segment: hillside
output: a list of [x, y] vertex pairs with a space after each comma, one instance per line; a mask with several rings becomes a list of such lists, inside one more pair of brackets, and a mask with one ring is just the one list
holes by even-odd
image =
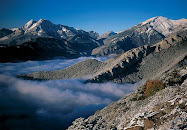
[[55, 71], [43, 71], [27, 74], [21, 74], [17, 76], [25, 78], [27, 79], [42, 80], [55, 80], [60, 79], [77, 78], [86, 78], [93, 77], [91, 76], [99, 70], [104, 68], [105, 64], [105, 63], [98, 61], [94, 59], [89, 59], [84, 61], [83, 61], [64, 69]]
[[162, 89], [154, 91], [151, 95], [147, 95], [148, 82], [143, 85], [138, 87], [136, 92], [130, 94], [122, 98], [116, 102], [110, 104], [102, 110], [98, 110], [94, 115], [87, 118], [88, 119], [80, 118], [76, 119], [68, 129], [70, 130], [75, 129], [101, 129], [106, 130], [110, 129], [117, 130], [115, 129], [122, 130], [136, 130], [159, 129], [185, 129], [187, 125], [187, 120], [186, 122], [187, 116], [186, 111], [187, 107], [186, 102], [187, 104], [187, 85], [186, 72], [187, 74], [186, 63], [183, 67], [183, 65], [162, 75], [155, 80], [149, 82], [156, 82], [151, 86], [157, 88], [159, 84]]

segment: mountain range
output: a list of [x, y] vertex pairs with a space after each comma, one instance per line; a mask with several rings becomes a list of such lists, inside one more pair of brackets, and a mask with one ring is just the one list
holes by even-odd
[[134, 48], [148, 44], [148, 45], [152, 45], [162, 40], [170, 35], [179, 31], [185, 30], [187, 27], [187, 19], [173, 20], [171, 20], [165, 17], [159, 16], [161, 17], [154, 17], [143, 22], [126, 30], [120, 32], [115, 35], [109, 37], [104, 40], [104, 45], [94, 49], [92, 52], [92, 55], [101, 56], [107, 55], [109, 54], [116, 53], [118, 54], [129, 50], [133, 48]]
[[169, 36], [173, 33], [187, 29], [187, 19], [171, 20], [165, 17], [159, 17], [154, 17], [145, 21], [126, 30], [117, 33], [110, 31], [104, 34], [100, 35], [96, 31], [91, 31], [87, 32], [83, 30], [58, 24], [58, 25], [54, 24], [50, 21], [45, 19], [41, 19], [37, 21], [31, 20], [22, 27], [9, 30], [4, 28], [0, 30], [0, 61], [3, 62], [25, 60], [36, 60], [47, 59], [58, 56], [62, 56], [66, 58], [73, 58], [81, 56], [104, 56], [115, 53], [116, 55], [134, 48], [148, 44], [149, 45], [153, 45], [158, 42]]
[[187, 36], [182, 34], [187, 34], [187, 30], [177, 34], [172, 34], [167, 38], [151, 46], [150, 45], [146, 45], [135, 48], [120, 54], [103, 62], [92, 59], [87, 60], [76, 64], [67, 68], [61, 70], [51, 71], [41, 71], [33, 73], [20, 75], [19, 76], [24, 78], [38, 80], [55, 80], [71, 78], [82, 78], [86, 77], [89, 79], [85, 82], [99, 83], [103, 82], [112, 81], [118, 83], [133, 83], [138, 82], [142, 80], [149, 80], [159, 75], [165, 71], [169, 70], [175, 66], [181, 60], [185, 59], [187, 55]]
[[69, 126], [68, 130], [82, 129], [95, 130], [145, 130], [156, 129], [161, 130], [170, 129], [174, 130], [185, 129], [187, 128], [187, 110], [187, 64], [187, 36], [186, 19], [176, 20], [172, 20], [162, 17], [154, 17], [127, 30], [117, 33], [109, 32], [98, 37], [99, 42], [103, 42], [104, 44], [92, 50], [92, 54], [98, 55], [98, 56], [116, 53], [117, 55], [107, 60], [102, 62], [95, 59], [89, 59], [60, 70], [50, 71], [42, 71], [25, 74], [19, 74], [18, 77], [31, 80], [56, 80], [74, 78], [83, 78], [85, 79], [84, 83], [93, 83], [114, 82], [119, 84], [143, 82], [137, 87], [136, 91], [123, 97], [119, 100], [110, 104], [104, 108], [96, 111], [94, 115], [84, 118], [81, 117], [72, 122], [72, 126]]
[[107, 56], [111, 54], [116, 54], [111, 58], [104, 61], [99, 61], [95, 59], [88, 59], [63, 69], [53, 71], [41, 71], [30, 73], [18, 74], [17, 77], [32, 80], [57, 80], [74, 78], [83, 79], [84, 83], [94, 83], [113, 82], [119, 84], [143, 82], [133, 93], [126, 95], [119, 100], [110, 104], [104, 108], [95, 112], [95, 114], [86, 118], [77, 118], [68, 129], [70, 130], [81, 129], [95, 130], [99, 129], [108, 130], [151, 130], [156, 129], [160, 130], [167, 129], [173, 129], [175, 130], [187, 128], [187, 53], [187, 19], [171, 20], [165, 17], [160, 16], [151, 18], [128, 29], [118, 32], [110, 31], [101, 35], [94, 31], [86, 31], [67, 26], [54, 24], [48, 20], [42, 19], [38, 21], [31, 20], [22, 27], [9, 30], [4, 28], [0, 30], [0, 62], [16, 62], [22, 60], [42, 60], [62, 56], [66, 58], [74, 58], [82, 56]]

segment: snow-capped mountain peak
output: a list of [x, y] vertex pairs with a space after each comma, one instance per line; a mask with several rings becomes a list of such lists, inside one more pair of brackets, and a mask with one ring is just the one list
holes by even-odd
[[36, 20], [35, 22], [32, 18], [30, 21], [26, 23], [24, 27], [26, 30], [30, 28], [32, 25], [36, 23]]
[[167, 36], [172, 33], [182, 28], [177, 27], [182, 25], [187, 27], [187, 19], [173, 20], [171, 20], [165, 17], [159, 16], [156, 17], [154, 17], [147, 20], [141, 23], [142, 26], [145, 25], [149, 24], [152, 28], [166, 36]]
[[55, 24], [50, 21], [46, 19], [40, 19], [37, 21], [36, 21], [32, 19], [31, 20], [27, 22], [24, 26], [16, 29], [13, 31], [16, 31], [15, 35], [20, 35], [25, 34], [36, 37], [51, 37], [59, 39], [63, 38], [66, 39], [66, 38], [74, 36], [80, 34], [86, 34], [91, 36], [92, 35], [88, 33], [90, 32], [83, 31], [83, 30], [72, 27], [66, 26], [59, 24]]
[[141, 23], [143, 25], [147, 24], [151, 22], [157, 18], [159, 17], [153, 17]]
[[187, 19], [183, 18], [182, 19], [176, 20], [169, 20], [175, 25], [173, 26], [186, 25], [187, 23]]
[[[46, 30], [47, 28], [49, 29], [49, 27], [53, 27], [56, 26], [50, 21], [45, 19], [41, 19], [33, 24], [32, 24], [32, 26], [30, 26], [30, 28], [28, 28], [28, 30], [31, 30], [35, 28], [40, 28], [40, 30], [42, 29], [42, 30]], [[38, 30], [39, 30], [39, 29]]]

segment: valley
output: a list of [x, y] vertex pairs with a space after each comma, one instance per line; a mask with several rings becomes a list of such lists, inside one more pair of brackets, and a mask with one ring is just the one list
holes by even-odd
[[118, 32], [111, 31], [101, 34], [94, 31], [85, 31], [77, 28], [59, 24], [55, 24], [46, 19], [41, 19], [37, 21], [31, 20], [21, 27], [10, 29], [0, 28], [0, 129], [60, 129], [77, 130], [81, 129], [96, 130], [134, 130], [163, 129], [185, 129], [187, 126], [187, 113], [186, 115], [187, 97], [186, 93], [187, 83], [187, 19], [172, 20], [161, 16], [156, 16], [129, 28]]

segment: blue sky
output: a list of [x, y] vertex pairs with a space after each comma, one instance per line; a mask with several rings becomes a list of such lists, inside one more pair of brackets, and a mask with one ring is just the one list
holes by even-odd
[[187, 0], [127, 0], [0, 0], [0, 28], [4, 27], [7, 28], [11, 28], [23, 26], [26, 22], [30, 20], [30, 19], [39, 20], [40, 18], [49, 20], [56, 24], [59, 24], [71, 26], [88, 31], [93, 30], [99, 33], [104, 33], [111, 30], [116, 31], [121, 31], [148, 19], [155, 16], [162, 16], [167, 17], [170, 19], [176, 19], [187, 18]]

